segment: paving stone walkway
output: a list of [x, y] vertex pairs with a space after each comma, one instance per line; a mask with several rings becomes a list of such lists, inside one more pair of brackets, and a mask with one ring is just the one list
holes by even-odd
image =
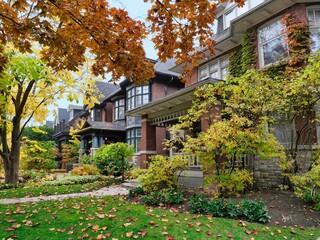
[[95, 197], [109, 196], [120, 195], [125, 195], [129, 193], [129, 189], [126, 187], [121, 186], [123, 185], [110, 185], [112, 186], [105, 187], [95, 191], [89, 192], [80, 193], [66, 194], [59, 195], [43, 196], [38, 197], [22, 198], [20, 198], [0, 199], [0, 204], [13, 204], [17, 203], [34, 202], [44, 201], [51, 200], [61, 200], [69, 198], [86, 197], [92, 196]]

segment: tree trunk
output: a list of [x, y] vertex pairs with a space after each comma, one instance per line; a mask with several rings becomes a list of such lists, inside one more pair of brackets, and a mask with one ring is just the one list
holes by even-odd
[[[4, 160], [5, 178], [5, 183], [17, 183], [19, 179], [18, 180], [19, 174], [18, 176], [19, 171], [20, 149], [21, 145], [20, 138], [20, 118], [14, 117], [13, 122], [13, 127], [11, 137], [11, 149], [10, 151], [8, 147], [4, 152], [6, 156]], [[8, 140], [6, 137], [6, 141]]]

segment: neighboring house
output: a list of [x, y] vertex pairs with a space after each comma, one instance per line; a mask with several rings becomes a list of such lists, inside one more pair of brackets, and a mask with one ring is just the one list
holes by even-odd
[[53, 122], [54, 131], [53, 136], [53, 137], [56, 141], [58, 145], [58, 147], [61, 151], [61, 148], [62, 144], [67, 143], [71, 139], [70, 132], [70, 127], [75, 125], [78, 117], [83, 110], [83, 107], [78, 105], [74, 105], [70, 104], [67, 109], [65, 108], [58, 108], [56, 114], [56, 116]]
[[[252, 31], [256, 38], [254, 45], [256, 58], [256, 69], [267, 67], [275, 64], [289, 55], [288, 47], [285, 41], [285, 37], [282, 24], [280, 20], [283, 15], [287, 13], [291, 14], [299, 21], [309, 25], [311, 36], [311, 51], [314, 52], [320, 49], [320, 2], [315, 0], [246, 0], [244, 8], [238, 8], [235, 3], [225, 3], [219, 4], [217, 11], [217, 17], [214, 24], [214, 30], [215, 34], [214, 39], [216, 42], [215, 51], [216, 55], [210, 56], [207, 52], [207, 57], [199, 63], [199, 67], [186, 79], [185, 88], [173, 93], [136, 108], [127, 108], [127, 117], [141, 117], [141, 148], [140, 155], [143, 162], [139, 165], [144, 166], [149, 156], [160, 152], [158, 148], [159, 128], [166, 128], [176, 123], [179, 116], [186, 114], [192, 103], [193, 95], [194, 90], [199, 86], [205, 84], [213, 84], [219, 81], [223, 81], [229, 73], [229, 58], [233, 53], [241, 48], [241, 40], [244, 34], [248, 31]], [[264, 161], [260, 161], [256, 158], [247, 156], [242, 159], [243, 165], [254, 172], [255, 179], [259, 186], [265, 187], [277, 185], [281, 183], [281, 171], [276, 163], [276, 160]], [[195, 180], [191, 185], [201, 185], [201, 180], [202, 176], [201, 171], [190, 171], [186, 174]], [[178, 74], [182, 73], [184, 64], [173, 66], [170, 70]], [[205, 122], [200, 121], [195, 131], [205, 131], [208, 127]], [[279, 126], [279, 131], [286, 131], [287, 125]], [[194, 159], [194, 167], [198, 168], [198, 162]], [[185, 133], [181, 132], [179, 136], [183, 138]]]
[[[177, 73], [170, 72], [168, 69], [173, 66], [174, 61], [170, 61], [163, 63], [152, 60], [155, 65], [155, 77], [142, 86], [135, 86], [130, 80], [123, 80], [120, 84], [116, 85], [101, 83], [100, 90], [104, 96], [94, 108], [87, 111], [80, 115], [87, 120], [84, 125], [77, 133], [81, 139], [81, 153], [94, 154], [95, 150], [105, 143], [120, 142], [126, 142], [135, 147], [136, 153], [134, 159], [137, 164], [141, 164], [144, 168], [147, 158], [151, 153], [143, 150], [145, 143], [142, 137], [141, 128], [143, 124], [140, 116], [127, 116], [127, 112], [131, 110], [147, 104], [160, 98], [167, 96], [184, 87], [177, 77]], [[164, 128], [160, 128], [156, 130], [157, 132], [157, 140], [155, 145], [155, 149], [151, 154], [160, 153], [164, 153], [163, 148], [162, 141], [168, 137], [168, 131]], [[104, 87], [104, 93], [101, 89], [102, 84]]]

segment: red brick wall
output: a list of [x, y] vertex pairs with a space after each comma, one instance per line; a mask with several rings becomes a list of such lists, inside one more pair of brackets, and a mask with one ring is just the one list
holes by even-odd
[[166, 128], [162, 128], [158, 127], [156, 129], [156, 148], [157, 154], [164, 155], [165, 155], [166, 151], [165, 152], [163, 142], [166, 138]]
[[154, 101], [158, 99], [162, 98], [175, 92], [180, 89], [171, 86], [167, 86], [163, 84], [159, 83], [153, 83], [152, 86], [151, 90], [152, 92], [152, 101]]
[[187, 87], [197, 82], [198, 82], [198, 69], [194, 69], [190, 76], [186, 77], [185, 82], [186, 80], [185, 84], [185, 87]]

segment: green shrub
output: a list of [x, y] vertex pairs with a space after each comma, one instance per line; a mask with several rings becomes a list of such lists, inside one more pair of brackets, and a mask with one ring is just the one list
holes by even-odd
[[247, 200], [242, 200], [240, 203], [240, 207], [241, 205], [243, 215], [251, 221], [263, 222], [267, 222], [270, 218], [270, 217], [268, 214], [267, 208], [265, 204], [261, 201]]
[[193, 197], [188, 200], [188, 204], [191, 208], [191, 212], [194, 213], [201, 213], [206, 211], [203, 209], [207, 209], [209, 201], [209, 199], [203, 194], [194, 194]]
[[[320, 158], [318, 158], [312, 166], [311, 170], [304, 174], [299, 176], [297, 175], [291, 176], [290, 179], [294, 186], [294, 190], [296, 195], [300, 198], [307, 202], [314, 204], [316, 206], [320, 205]], [[318, 207], [315, 208], [318, 209]]]
[[242, 217], [246, 218], [250, 221], [265, 222], [271, 218], [268, 214], [266, 205], [262, 201], [246, 200], [241, 201], [239, 205], [233, 200], [227, 200], [220, 198], [213, 200], [208, 199], [205, 195], [201, 194], [195, 194], [192, 199], [189, 199], [188, 203], [191, 208], [191, 213], [200, 213], [211, 214], [216, 217], [225, 217], [237, 219]]
[[56, 145], [54, 141], [38, 141], [25, 139], [25, 140], [22, 145], [21, 152], [21, 163], [20, 165], [22, 170], [40, 170], [47, 171], [56, 168], [56, 164], [55, 159], [58, 155], [58, 151], [56, 147]]
[[150, 205], [159, 205], [160, 203], [171, 204], [177, 204], [183, 202], [183, 193], [181, 190], [171, 189], [165, 189], [165, 190], [153, 192], [148, 195], [147, 195], [142, 198], [142, 202], [145, 204]]
[[128, 147], [126, 143], [117, 142], [119, 143], [114, 143], [106, 145], [101, 146], [95, 153], [93, 159], [96, 165], [101, 172], [106, 175], [121, 176], [124, 180], [124, 175], [132, 168], [132, 164], [127, 162], [127, 158], [133, 156], [134, 150], [133, 146]]
[[129, 197], [132, 198], [138, 196], [145, 195], [145, 194], [142, 187], [135, 187], [137, 188], [130, 189], [129, 192]]
[[110, 181], [110, 179], [108, 177], [99, 175], [95, 175], [93, 176], [72, 176], [63, 178], [58, 180], [52, 181], [47, 181], [39, 183], [40, 186], [58, 186], [65, 185], [82, 184], [89, 183], [97, 181]]
[[85, 164], [71, 170], [71, 175], [78, 176], [95, 175], [99, 175], [100, 173], [99, 169], [93, 165]]
[[232, 174], [228, 173], [228, 170], [225, 174], [217, 175], [216, 177], [218, 180], [218, 186], [219, 196], [227, 197], [230, 196], [238, 196], [242, 193], [243, 193], [247, 186], [253, 184], [253, 178], [251, 173], [250, 173], [245, 169], [237, 169]]
[[[163, 156], [157, 155], [152, 157], [151, 157], [149, 165], [147, 169], [141, 174], [137, 178], [140, 182], [145, 192], [148, 193], [161, 190], [166, 189], [176, 188], [178, 179], [177, 172], [187, 168], [187, 164], [182, 156], [175, 156], [169, 159], [170, 158]], [[139, 169], [134, 171], [140, 171]]]
[[93, 165], [94, 163], [94, 162], [93, 158], [89, 155], [83, 155], [81, 158], [81, 164], [86, 164]]
[[178, 204], [182, 202], [183, 202], [183, 192], [181, 190], [175, 189], [165, 189], [167, 190], [163, 190], [163, 192], [165, 196], [165, 203], [174, 204]]
[[79, 143], [68, 143], [66, 144], [62, 144], [62, 148], [61, 152], [62, 162], [66, 164], [77, 163], [79, 159], [79, 155], [80, 145]]
[[159, 205], [160, 203], [164, 203], [165, 201], [165, 196], [163, 192], [157, 191], [159, 192], [153, 192], [150, 194], [143, 197], [142, 200], [143, 204], [150, 205]]

